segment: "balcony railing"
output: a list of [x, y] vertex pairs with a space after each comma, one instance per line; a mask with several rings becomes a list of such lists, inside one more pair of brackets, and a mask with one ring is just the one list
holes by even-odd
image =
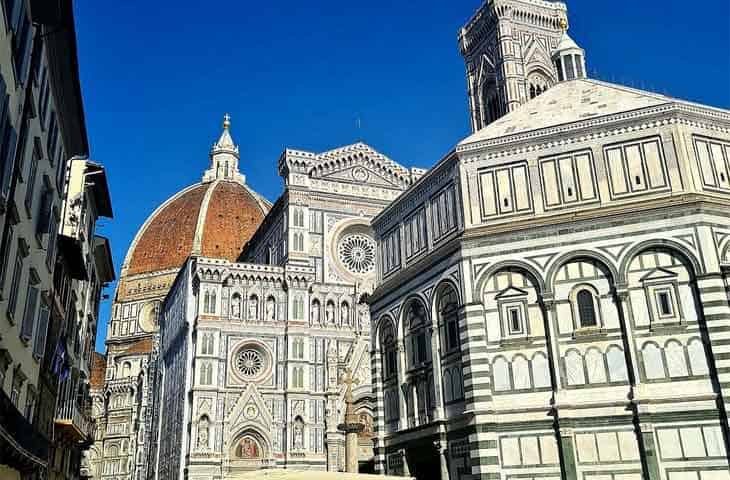
[[45, 466], [48, 453], [48, 441], [17, 409], [5, 392], [0, 387], [0, 456], [5, 464], [9, 465], [16, 469], [23, 471]]
[[85, 442], [93, 439], [93, 434], [94, 422], [89, 415], [78, 407], [75, 402], [66, 402], [58, 406], [55, 418], [55, 423], [58, 431], [73, 441], [78, 442]]

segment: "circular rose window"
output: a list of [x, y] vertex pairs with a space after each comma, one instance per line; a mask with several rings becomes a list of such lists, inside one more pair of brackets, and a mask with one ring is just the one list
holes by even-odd
[[238, 352], [235, 358], [235, 367], [242, 376], [250, 378], [258, 376], [264, 369], [264, 361], [262, 355], [259, 351], [252, 348], [245, 348]]
[[339, 259], [342, 264], [350, 273], [357, 274], [367, 274], [374, 270], [376, 245], [374, 241], [368, 236], [360, 233], [354, 233], [343, 236], [340, 240], [338, 246], [338, 251]]

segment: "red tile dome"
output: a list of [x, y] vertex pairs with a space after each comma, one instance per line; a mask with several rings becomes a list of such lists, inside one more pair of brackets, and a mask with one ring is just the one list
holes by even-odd
[[138, 233], [127, 255], [122, 276], [128, 276], [179, 268], [190, 254], [236, 261], [246, 242], [251, 238], [269, 210], [270, 204], [242, 183], [230, 180], [216, 180], [191, 186], [174, 195], [160, 206], [147, 220]]

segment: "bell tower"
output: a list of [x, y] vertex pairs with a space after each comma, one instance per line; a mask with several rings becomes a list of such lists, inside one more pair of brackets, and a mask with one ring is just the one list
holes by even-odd
[[567, 25], [567, 7], [563, 2], [540, 0], [486, 0], [482, 6], [459, 32], [459, 47], [465, 62], [472, 131], [477, 131], [540, 94], [559, 80], [553, 57]]

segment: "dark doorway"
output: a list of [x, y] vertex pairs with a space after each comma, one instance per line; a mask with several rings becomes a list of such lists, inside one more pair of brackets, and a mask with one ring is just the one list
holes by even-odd
[[359, 465], [358, 472], [364, 474], [375, 474], [375, 465], [374, 459], [369, 460], [364, 462], [360, 460]]
[[438, 479], [440, 474], [440, 466], [439, 453], [435, 446], [432, 442], [428, 442], [414, 445], [408, 448], [406, 453], [408, 465], [410, 471], [410, 475], [414, 477], [418, 480], [431, 480]]

